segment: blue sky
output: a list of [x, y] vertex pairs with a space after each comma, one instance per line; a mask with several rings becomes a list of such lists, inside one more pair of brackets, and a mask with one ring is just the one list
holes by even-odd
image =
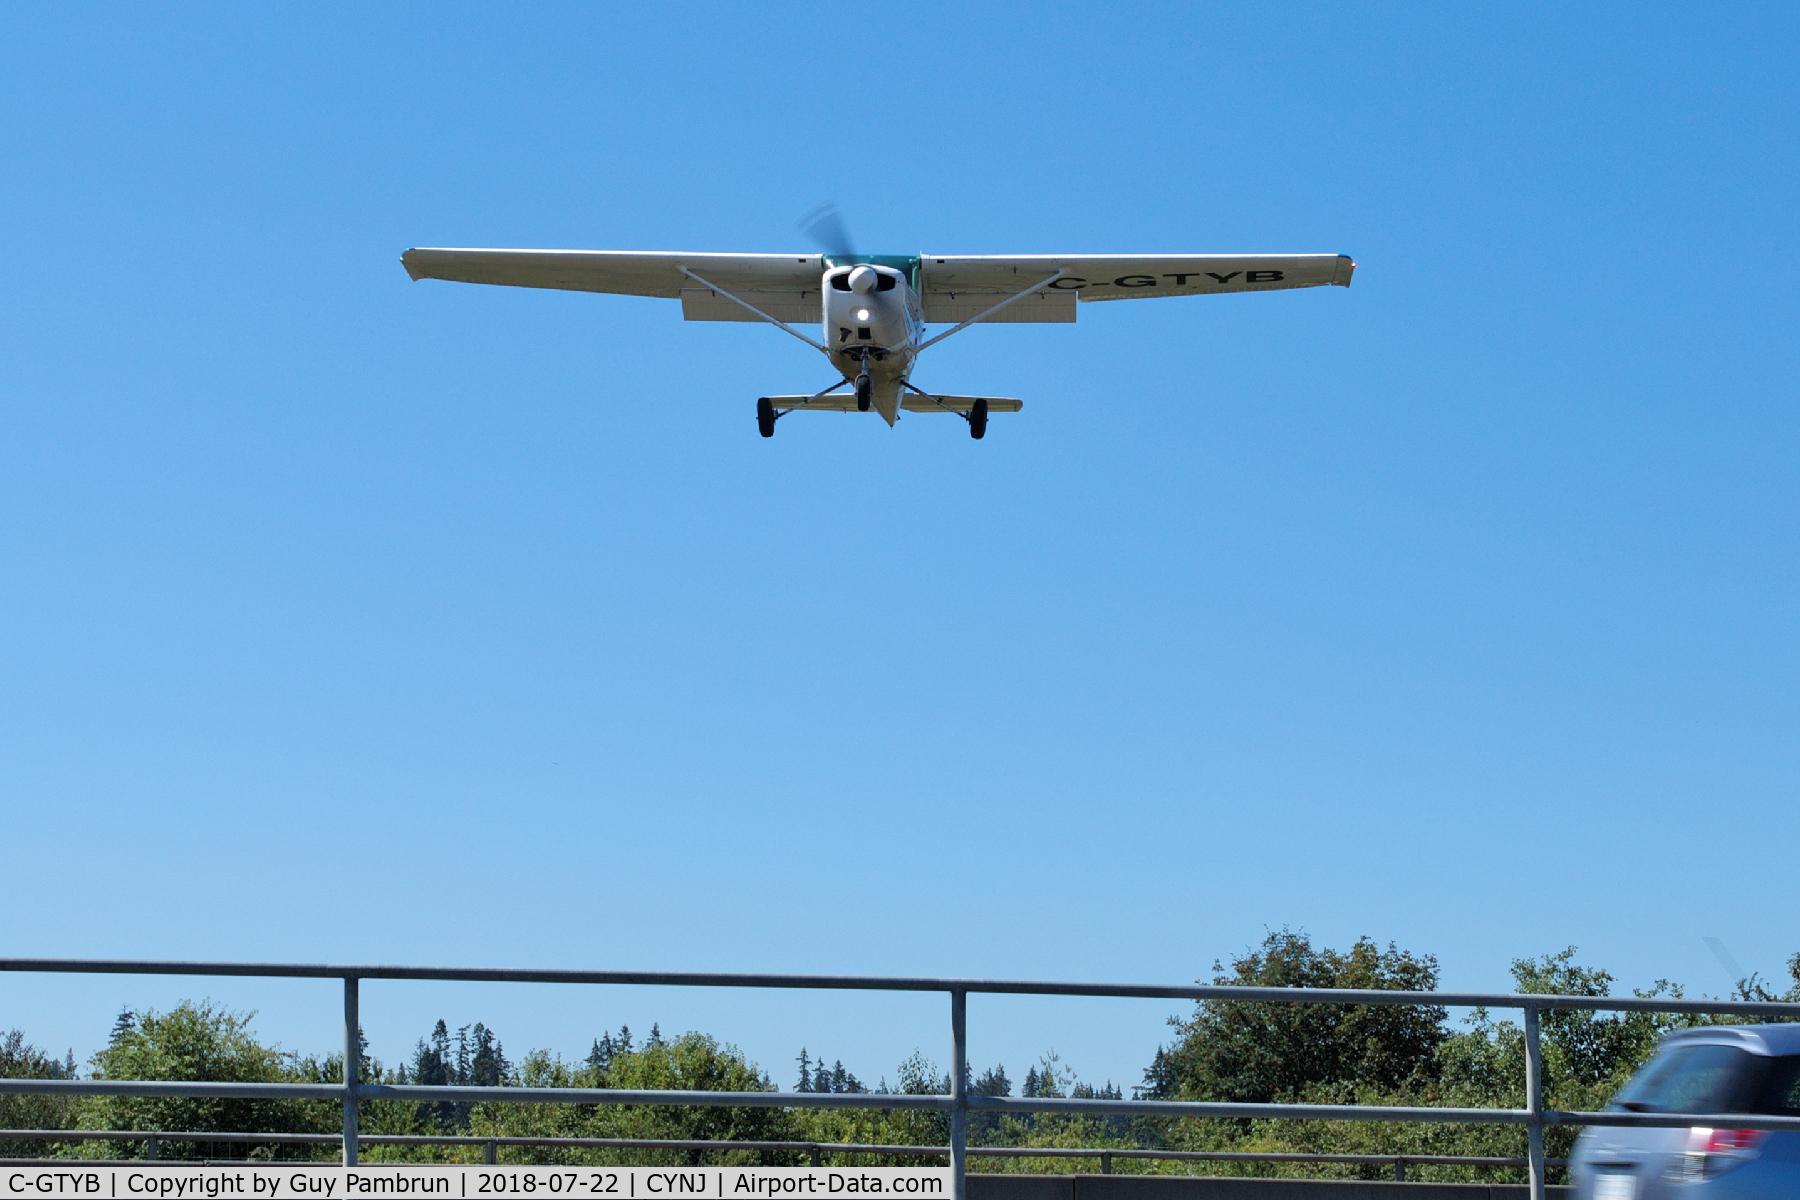
[[[1505, 988], [1509, 959], [1573, 946], [1632, 988], [1665, 976], [1714, 994], [1727, 984], [1703, 937], [1768, 975], [1795, 951], [1796, 548], [1794, 12], [1786, 6], [1032, 6], [874, 5], [857, 25], [840, 5], [218, 8], [12, 7], [0, 21], [0, 777], [7, 827], [4, 954], [931, 974], [1181, 982], [1286, 924], [1339, 947], [1362, 935], [1439, 956], [1447, 987]], [[770, 329], [682, 322], [673, 302], [409, 282], [396, 257], [412, 244], [775, 251], [806, 247], [794, 219], [829, 197], [870, 252], [1344, 251], [1360, 261], [1354, 288], [1086, 307], [1077, 325], [974, 328], [930, 352], [917, 377], [932, 388], [1024, 397], [979, 444], [954, 419], [800, 416], [757, 438], [754, 397], [822, 386], [811, 352]], [[941, 999], [368, 985], [363, 1009], [376, 1054], [392, 1062], [439, 1016], [577, 1055], [602, 1028], [706, 1029], [735, 1042], [787, 1084], [802, 1044], [874, 1080], [915, 1048], [946, 1059]], [[119, 1010], [210, 994], [292, 1049], [330, 1048], [337, 998], [328, 985], [10, 977], [0, 991], [0, 1025], [85, 1057]], [[1135, 1083], [1177, 1005], [976, 999], [971, 1055], [1015, 1074], [1052, 1048], [1084, 1078]]]

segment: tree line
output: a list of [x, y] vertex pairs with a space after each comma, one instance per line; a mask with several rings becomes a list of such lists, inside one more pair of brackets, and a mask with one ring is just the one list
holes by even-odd
[[[1204, 1002], [1170, 1020], [1173, 1033], [1146, 1068], [1135, 1097], [1187, 1100], [1523, 1108], [1525, 1043], [1519, 1024], [1478, 1009], [1456, 1024], [1443, 1007]], [[945, 1145], [949, 1134], [946, 1114], [905, 1109], [663, 1108], [593, 1104], [408, 1103], [365, 1100], [360, 1117], [364, 1133]], [[544, 1049], [510, 1060], [497, 1033], [480, 1021], [455, 1028], [441, 1019], [392, 1067], [363, 1052], [363, 1078], [387, 1083], [649, 1090], [778, 1091], [775, 1081], [735, 1047], [701, 1031], [666, 1038], [657, 1025], [640, 1041], [626, 1025], [595, 1037], [586, 1058], [570, 1060]], [[969, 1123], [971, 1145], [1520, 1157], [1525, 1133], [1516, 1126], [1230, 1120], [976, 1112]], [[92, 1079], [331, 1083], [341, 1079], [342, 1055], [294, 1055], [257, 1040], [248, 1015], [189, 1000], [165, 1012], [123, 1012], [85, 1072]], [[342, 1116], [332, 1101], [0, 1095], [0, 1129], [336, 1133]], [[1545, 1102], [1554, 1109], [1599, 1109], [1672, 1029], [1731, 1019], [1688, 1015], [1551, 1010], [1541, 1017]], [[1340, 952], [1284, 928], [1226, 964], [1214, 963], [1213, 984], [1433, 991], [1439, 981], [1437, 960], [1365, 939]], [[844, 1066], [801, 1048], [793, 1092], [948, 1094], [949, 1074], [917, 1051], [871, 1087]], [[502, 1148], [503, 1162], [769, 1165], [805, 1160], [795, 1152]], [[1572, 949], [1511, 964], [1517, 992], [1607, 996], [1616, 981], [1607, 971], [1579, 964]], [[1115, 1160], [1115, 1171], [1378, 1177], [1381, 1170], [1354, 1166]], [[1081, 1081], [1052, 1053], [1028, 1069], [1018, 1091], [1022, 1096], [1123, 1098], [1120, 1087]], [[157, 1147], [163, 1157], [335, 1158], [336, 1148], [172, 1140]], [[0, 1037], [0, 1077], [77, 1078], [72, 1052], [58, 1060], [14, 1031]], [[0, 1139], [0, 1157], [130, 1157], [144, 1153], [141, 1141], [39, 1143]], [[481, 1146], [364, 1147], [366, 1161], [478, 1161]], [[973, 1158], [972, 1170], [1027, 1172], [1093, 1169], [1090, 1160]], [[1800, 1001], [1800, 954], [1788, 963], [1793, 985], [1781, 992], [1755, 976], [1738, 983], [1736, 998]], [[1518, 1170], [1442, 1167], [1411, 1170], [1412, 1177], [1457, 1180], [1518, 1178]], [[1015, 1084], [1001, 1063], [966, 1079], [974, 1095], [1011, 1096]], [[1566, 1155], [1574, 1130], [1546, 1130], [1551, 1156]], [[1681, 987], [1660, 980], [1639, 996], [1680, 998]], [[902, 1161], [842, 1155], [844, 1165]]]

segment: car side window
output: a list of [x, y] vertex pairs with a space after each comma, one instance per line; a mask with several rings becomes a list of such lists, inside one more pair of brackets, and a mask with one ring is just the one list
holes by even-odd
[[1756, 1107], [1756, 1112], [1774, 1115], [1800, 1116], [1800, 1056], [1786, 1056], [1772, 1060]]
[[1615, 1103], [1642, 1111], [1693, 1113], [1729, 1111], [1743, 1098], [1744, 1086], [1752, 1056], [1736, 1047], [1703, 1044], [1676, 1046], [1654, 1057], [1617, 1097]]

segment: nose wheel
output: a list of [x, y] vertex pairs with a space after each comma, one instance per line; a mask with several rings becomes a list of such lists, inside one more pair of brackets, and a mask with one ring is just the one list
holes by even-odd
[[855, 391], [857, 408], [859, 412], [869, 412], [871, 404], [872, 382], [869, 372], [868, 358], [865, 356], [862, 361], [861, 370], [855, 382]]

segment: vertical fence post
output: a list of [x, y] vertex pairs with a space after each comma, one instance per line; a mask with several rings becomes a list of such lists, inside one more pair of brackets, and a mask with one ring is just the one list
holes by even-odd
[[497, 1143], [491, 1139], [484, 1142], [484, 1163], [490, 1165], [496, 1164], [497, 1160]]
[[1530, 1200], [1545, 1200], [1546, 1193], [1544, 1131], [1544, 1107], [1542, 1091], [1542, 1072], [1539, 1013], [1536, 1005], [1527, 1004], [1523, 1010], [1526, 1062], [1526, 1104], [1529, 1114], [1527, 1129], [1528, 1135]]
[[960, 989], [951, 991], [951, 1018], [953, 1042], [950, 1089], [952, 1099], [950, 1139], [952, 1178], [952, 1200], [966, 1200], [967, 1127], [968, 1117], [967, 1092], [966, 1001], [967, 993]]
[[142, 1157], [147, 1160], [156, 1160], [158, 1156], [158, 1139], [153, 1135], [145, 1138]]
[[358, 1160], [357, 1138], [359, 1121], [358, 1089], [360, 1064], [359, 980], [352, 975], [344, 978], [344, 1022], [342, 1154], [344, 1167], [356, 1167]]

